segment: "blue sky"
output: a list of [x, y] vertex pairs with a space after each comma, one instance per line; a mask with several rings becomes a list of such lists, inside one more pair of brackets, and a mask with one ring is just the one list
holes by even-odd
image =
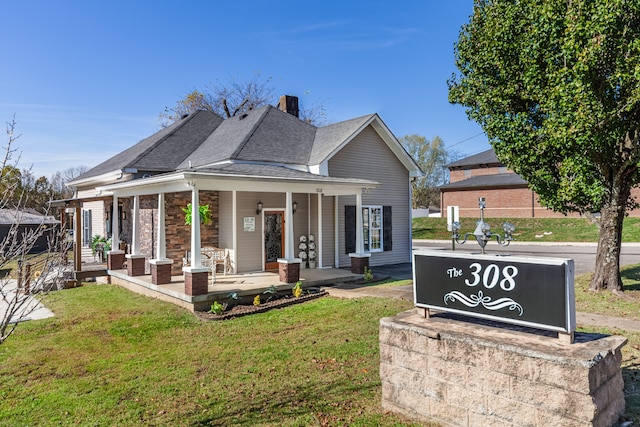
[[[109, 1], [21, 0], [2, 4], [0, 87], [0, 119], [3, 124], [16, 116], [21, 169], [31, 166], [37, 177], [81, 165], [92, 167], [159, 129], [158, 114], [193, 90], [220, 82], [251, 80], [255, 73], [271, 78], [275, 93], [297, 95], [303, 107], [323, 103], [330, 123], [377, 112], [397, 137], [412, 134], [442, 138], [449, 149], [472, 155], [489, 147], [480, 127], [468, 119], [462, 106], [448, 104], [446, 80], [455, 72], [453, 48], [462, 24], [467, 22], [473, 6], [473, 0], [424, 1], [262, 1]], [[7, 142], [3, 126], [2, 147]]]

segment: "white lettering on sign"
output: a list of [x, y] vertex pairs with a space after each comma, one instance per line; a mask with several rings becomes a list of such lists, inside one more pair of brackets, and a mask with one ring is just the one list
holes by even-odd
[[[470, 281], [467, 277], [465, 281], [466, 286], [474, 287], [482, 283], [483, 286], [488, 289], [492, 289], [499, 284], [500, 288], [505, 291], [510, 291], [514, 289], [516, 285], [514, 278], [518, 275], [518, 271], [517, 267], [510, 265], [505, 266], [502, 270], [495, 264], [489, 264], [482, 273], [482, 265], [479, 263], [473, 263], [469, 266], [471, 270], [470, 273], [474, 281]], [[460, 277], [458, 276], [452, 276], [450, 271], [457, 270], [452, 268], [447, 270], [449, 277]], [[460, 269], [459, 272], [461, 273], [463, 269]]]
[[455, 268], [450, 268], [447, 270], [447, 274], [449, 278], [453, 278], [462, 276], [464, 270]]

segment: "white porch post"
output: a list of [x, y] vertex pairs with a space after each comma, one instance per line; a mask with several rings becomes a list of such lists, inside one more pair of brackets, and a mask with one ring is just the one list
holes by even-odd
[[358, 274], [363, 274], [365, 269], [368, 268], [369, 264], [370, 253], [365, 253], [364, 246], [363, 226], [362, 209], [362, 191], [356, 194], [356, 236], [356, 249], [355, 253], [348, 254], [351, 258], [351, 272]]
[[356, 194], [356, 254], [360, 255], [364, 254], [363, 226], [362, 211], [362, 194]]
[[156, 258], [149, 261], [151, 267], [152, 283], [157, 285], [160, 284], [166, 284], [171, 282], [171, 266], [174, 260], [166, 258], [166, 242], [165, 219], [165, 212], [164, 193], [158, 193], [158, 214], [157, 231], [156, 254]]
[[165, 219], [164, 193], [158, 193], [158, 216], [157, 231], [156, 254], [156, 258], [161, 260], [166, 259], [166, 242]]
[[284, 229], [285, 235], [285, 243], [284, 258], [278, 259], [279, 267], [279, 281], [286, 283], [296, 283], [300, 278], [300, 267], [301, 259], [295, 258], [293, 218], [293, 201], [292, 192], [288, 191], [286, 194], [285, 219], [285, 225]]
[[207, 294], [208, 290], [208, 276], [209, 268], [202, 266], [201, 259], [201, 245], [200, 226], [199, 203], [199, 198], [198, 189], [195, 182], [191, 182], [190, 185], [192, 189], [192, 198], [191, 239], [190, 243], [191, 261], [189, 267], [183, 267], [183, 271], [185, 275], [185, 293], [190, 296]]
[[290, 260], [295, 259], [294, 252], [294, 238], [293, 215], [293, 207], [292, 192], [286, 192], [285, 222], [285, 249], [284, 253], [285, 259]]
[[119, 217], [118, 202], [118, 198], [115, 194], [113, 197], [112, 216], [112, 250], [119, 250]]
[[192, 200], [191, 237], [190, 248], [191, 246], [191, 261], [190, 266], [193, 268], [197, 268], [202, 267], [201, 260], [201, 246], [200, 227], [199, 204], [199, 197], [198, 190], [195, 185], [193, 185], [192, 194]]
[[339, 196], [335, 195], [334, 198], [334, 267], [339, 269], [340, 265], [340, 257], [339, 236], [340, 238], [339, 231]]
[[317, 256], [318, 268], [323, 268], [323, 258], [322, 254], [323, 240], [323, 218], [322, 211], [323, 213], [322, 198], [322, 194], [317, 192], [317, 199], [318, 197], [317, 206], [317, 219], [318, 223], [316, 241], [316, 250]]
[[131, 247], [131, 253], [126, 255], [127, 260], [127, 270], [129, 276], [140, 276], [145, 274], [145, 256], [140, 253], [140, 218], [139, 220], [140, 211], [139, 207], [140, 203], [140, 199], [139, 195], [134, 195], [133, 200], [132, 236]]
[[119, 249], [119, 228], [118, 224], [119, 220], [118, 203], [118, 197], [114, 194], [113, 198], [112, 219], [112, 239], [111, 250], [107, 252], [107, 268], [110, 270], [122, 269], [124, 264], [124, 251]]
[[139, 208], [140, 201], [139, 199], [139, 195], [135, 195], [133, 199], [133, 208], [132, 239], [131, 254], [136, 255], [140, 254], [140, 231]]

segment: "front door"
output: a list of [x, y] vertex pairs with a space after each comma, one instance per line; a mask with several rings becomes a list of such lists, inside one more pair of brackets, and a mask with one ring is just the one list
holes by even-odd
[[264, 213], [265, 247], [265, 269], [268, 270], [278, 269], [279, 267], [277, 260], [284, 257], [284, 211], [269, 211]]

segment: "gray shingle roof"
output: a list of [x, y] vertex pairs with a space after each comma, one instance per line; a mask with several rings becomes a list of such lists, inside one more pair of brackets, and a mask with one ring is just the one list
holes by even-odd
[[528, 186], [528, 183], [518, 175], [514, 173], [500, 173], [502, 174], [482, 175], [473, 177], [460, 181], [444, 185], [439, 187], [441, 191], [456, 190], [472, 190], [484, 188], [503, 187], [524, 187]]
[[238, 116], [227, 119], [211, 134], [197, 150], [190, 155], [178, 166], [179, 170], [188, 168], [189, 160], [194, 168], [226, 160], [233, 160], [298, 164], [307, 164], [317, 128], [301, 120], [290, 114], [286, 114], [271, 106], [266, 106], [249, 112], [245, 115]]
[[208, 111], [198, 111], [147, 138], [86, 172], [73, 181], [80, 180], [126, 169], [134, 169], [141, 173], [163, 173], [190, 169], [195, 170], [228, 161], [257, 162], [269, 164], [312, 165], [320, 164], [371, 119], [375, 114], [364, 116], [318, 128], [272, 106], [266, 106], [226, 120]]
[[204, 110], [200, 110], [182, 119], [146, 138], [115, 156], [96, 166], [80, 176], [76, 180], [84, 179], [127, 168], [136, 169], [141, 172], [161, 172], [172, 171], [212, 133], [224, 120], [215, 114]]
[[258, 177], [269, 178], [279, 178], [303, 180], [321, 181], [329, 183], [334, 182], [341, 182], [339, 183], [350, 182], [356, 183], [366, 181], [361, 179], [329, 177], [308, 172], [293, 169], [283, 166], [276, 165], [256, 164], [228, 163], [198, 169], [196, 172], [224, 174], [226, 175]]
[[46, 216], [34, 211], [7, 209], [0, 209], [0, 225], [10, 225], [18, 222], [24, 225], [54, 224], [56, 224], [60, 222], [51, 216]]
[[497, 157], [493, 149], [489, 149], [480, 153], [470, 156], [449, 164], [445, 166], [451, 170], [465, 168], [475, 166], [498, 166], [503, 165]]

